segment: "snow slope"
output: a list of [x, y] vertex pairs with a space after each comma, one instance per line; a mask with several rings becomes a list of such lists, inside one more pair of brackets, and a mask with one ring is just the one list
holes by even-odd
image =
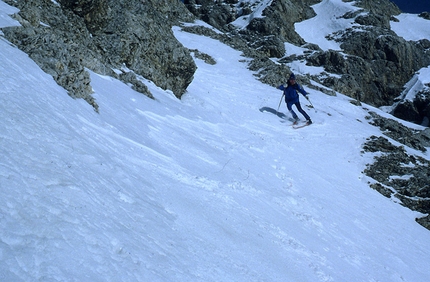
[[295, 24], [296, 31], [306, 42], [318, 44], [319, 47], [323, 50], [341, 50], [340, 43], [327, 39], [326, 36], [338, 31], [352, 27], [355, 19], [345, 19], [341, 17], [348, 12], [353, 12], [359, 10], [359, 8], [354, 6], [354, 2], [345, 2], [341, 0], [324, 0], [319, 3], [312, 6], [312, 7], [317, 15], [314, 17], [304, 21]]
[[[209, 65], [195, 58], [198, 68], [194, 80], [182, 100], [177, 100], [171, 92], [161, 90], [148, 81], [148, 86], [156, 99], [152, 100], [114, 79], [91, 73], [92, 83], [100, 110], [100, 115], [82, 100], [73, 100], [26, 55], [4, 40], [0, 40], [0, 192], [0, 281], [414, 281], [429, 281], [430, 232], [413, 221], [418, 214], [395, 203], [369, 188], [368, 181], [361, 173], [373, 155], [360, 153], [362, 144], [369, 135], [381, 135], [380, 131], [366, 122], [367, 109], [349, 104], [350, 99], [340, 94], [333, 97], [308, 89], [315, 109], [305, 107], [316, 124], [294, 131], [287, 116], [276, 114], [281, 92], [256, 80], [240, 53], [214, 40], [173, 29], [176, 37], [187, 47], [207, 53], [217, 61], [217, 65]], [[365, 106], [383, 115], [388, 115], [376, 109]], [[280, 111], [287, 112], [283, 104]], [[0, 18], [5, 18], [2, 8]]]
[[390, 21], [391, 28], [397, 35], [402, 37], [407, 40], [417, 41], [421, 39], [425, 39], [430, 40], [430, 21], [420, 17], [416, 14], [406, 14], [402, 13], [396, 17], [398, 21]]
[[[10, 17], [9, 15], [19, 12], [17, 11], [20, 11], [16, 8], [8, 5], [2, 1], [0, 1], [0, 27], [13, 26], [19, 26], [19, 23]], [[0, 35], [2, 34], [0, 30]]]

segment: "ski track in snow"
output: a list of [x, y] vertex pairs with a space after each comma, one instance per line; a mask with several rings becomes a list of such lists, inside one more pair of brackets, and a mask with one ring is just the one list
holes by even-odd
[[[98, 115], [83, 100], [74, 100], [22, 52], [0, 39], [0, 117], [2, 121], [0, 131], [0, 281], [60, 280], [65, 281], [377, 281], [429, 281], [429, 232], [413, 221], [417, 215], [370, 189], [362, 172], [372, 156], [360, 154], [362, 142], [371, 135], [381, 135], [380, 131], [366, 122], [367, 110], [351, 104], [346, 96], [331, 97], [307, 88], [315, 109], [306, 107], [306, 100], [300, 99], [315, 124], [298, 130], [292, 129], [289, 122], [270, 112], [260, 112], [261, 107], [276, 108], [282, 92], [257, 81], [242, 60], [241, 53], [214, 40], [183, 32], [175, 26], [174, 34], [184, 46], [209, 54], [218, 62], [211, 66], [195, 58], [198, 68], [192, 83], [181, 101], [149, 82], [147, 85], [156, 98], [152, 100], [114, 79], [91, 73], [92, 84], [100, 111]], [[287, 112], [283, 103], [281, 111]]]

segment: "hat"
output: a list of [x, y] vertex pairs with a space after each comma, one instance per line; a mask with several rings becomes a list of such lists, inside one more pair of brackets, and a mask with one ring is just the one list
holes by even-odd
[[291, 79], [295, 80], [296, 78], [294, 73], [291, 73], [289, 79], [290, 81]]

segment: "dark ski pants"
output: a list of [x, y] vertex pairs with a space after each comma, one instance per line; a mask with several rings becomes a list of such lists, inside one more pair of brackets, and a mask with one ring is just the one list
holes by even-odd
[[290, 112], [295, 120], [299, 119], [298, 118], [297, 114], [293, 111], [292, 106], [295, 105], [298, 111], [304, 116], [306, 120], [310, 120], [310, 118], [308, 114], [302, 109], [300, 102], [295, 102], [297, 103], [287, 103], [287, 108]]

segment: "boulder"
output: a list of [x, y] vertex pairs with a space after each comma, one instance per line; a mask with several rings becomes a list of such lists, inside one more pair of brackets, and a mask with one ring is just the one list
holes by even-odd
[[421, 17], [427, 20], [430, 20], [430, 13], [428, 12], [423, 12], [419, 14], [419, 17]]
[[408, 100], [403, 100], [398, 103], [394, 108], [392, 112], [393, 115], [399, 118], [419, 124], [425, 126], [429, 126], [430, 116], [430, 88], [427, 86], [422, 90], [417, 93], [412, 101]]

